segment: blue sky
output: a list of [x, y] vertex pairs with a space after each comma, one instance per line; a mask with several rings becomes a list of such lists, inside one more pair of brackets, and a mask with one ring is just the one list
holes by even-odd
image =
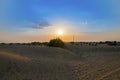
[[[118, 0], [0, 0], [0, 35], [1, 39], [0, 41], [7, 42], [11, 41], [13, 40], [5, 37], [9, 36], [13, 37], [14, 41], [17, 41], [17, 37], [19, 37], [23, 39], [23, 43], [25, 41], [27, 41], [27, 39], [31, 39], [30, 41], [34, 40], [35, 41], [40, 41], [42, 40], [38, 38], [39, 36], [41, 37], [44, 35], [48, 35], [54, 33], [54, 30], [58, 28], [66, 28], [66, 33], [69, 32], [69, 34], [73, 35], [75, 33], [71, 33], [75, 31], [77, 35], [80, 34], [85, 34], [86, 38], [87, 36], [88, 38], [89, 34], [97, 33], [102, 34], [101, 35], [110, 33], [114, 35], [118, 34], [114, 32], [119, 32], [120, 24], [120, 13], [119, 9], [120, 5], [120, 1]], [[107, 39], [114, 40], [120, 40], [118, 35], [117, 37], [112, 37]], [[99, 36], [96, 34], [93, 38], [97, 38], [95, 36]], [[88, 41], [91, 39], [85, 38], [83, 40], [87, 39]], [[47, 38], [42, 39], [45, 40], [43, 39], [47, 40]], [[104, 39], [102, 40], [108, 40], [106, 39], [108, 38]]]

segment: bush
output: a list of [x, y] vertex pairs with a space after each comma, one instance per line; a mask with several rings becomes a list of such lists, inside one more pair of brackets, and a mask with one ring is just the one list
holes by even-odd
[[6, 45], [6, 43], [0, 43], [0, 45]]
[[41, 45], [41, 43], [39, 42], [33, 42], [29, 44], [33, 45]]
[[48, 44], [48, 42], [42, 42], [41, 45], [43, 45], [47, 46]]
[[55, 39], [50, 40], [49, 44], [48, 42], [48, 46], [53, 47], [57, 47], [64, 48], [65, 45], [63, 41], [59, 38]]
[[105, 43], [108, 45], [112, 46], [116, 46], [117, 44], [117, 42], [115, 41], [106, 41]]
[[73, 45], [74, 45], [74, 42], [69, 42]]

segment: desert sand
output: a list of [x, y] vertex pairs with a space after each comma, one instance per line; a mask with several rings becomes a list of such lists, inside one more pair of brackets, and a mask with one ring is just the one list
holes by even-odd
[[51, 47], [42, 46], [38, 46], [18, 45], [1, 45], [0, 48], [0, 80], [120, 80], [120, 47], [116, 46], [80, 46], [68, 44], [67, 45], [66, 49]]

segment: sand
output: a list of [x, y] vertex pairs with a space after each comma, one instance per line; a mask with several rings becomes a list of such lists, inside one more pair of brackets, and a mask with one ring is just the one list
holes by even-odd
[[0, 80], [120, 80], [120, 47], [110, 46], [79, 46], [68, 44], [65, 45], [68, 46], [64, 49], [59, 48], [35, 46], [19, 45], [4, 45], [0, 46]]

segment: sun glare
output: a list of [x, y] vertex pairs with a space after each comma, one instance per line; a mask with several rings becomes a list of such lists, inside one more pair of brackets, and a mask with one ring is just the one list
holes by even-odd
[[63, 35], [64, 34], [63, 30], [58, 30], [57, 33], [59, 35]]

